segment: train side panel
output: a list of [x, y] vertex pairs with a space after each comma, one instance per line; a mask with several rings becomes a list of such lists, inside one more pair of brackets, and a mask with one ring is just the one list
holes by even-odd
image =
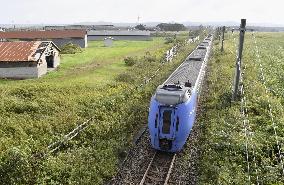
[[158, 130], [158, 125], [156, 128], [155, 122], [158, 122], [159, 120], [159, 104], [155, 99], [153, 96], [151, 99], [149, 114], [148, 119], [148, 125], [149, 131], [151, 138], [151, 143], [152, 145], [155, 149], [159, 149]]
[[179, 117], [179, 121], [180, 121], [178, 130], [177, 131], [175, 139], [173, 145], [173, 149], [172, 147], [171, 152], [176, 152], [182, 150], [183, 147], [186, 142], [192, 128], [195, 121], [196, 114], [197, 96], [197, 94], [193, 93], [189, 101], [183, 104], [179, 104], [177, 112], [178, 112], [177, 116]]

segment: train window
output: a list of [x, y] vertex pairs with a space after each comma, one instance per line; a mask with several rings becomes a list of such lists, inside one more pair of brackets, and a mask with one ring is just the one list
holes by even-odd
[[176, 126], [176, 131], [178, 131], [179, 125], [179, 117], [177, 117]]
[[157, 128], [158, 122], [158, 114], [156, 114], [155, 123], [155, 128]]
[[170, 133], [171, 119], [171, 115], [172, 111], [168, 110], [165, 110], [163, 113], [163, 124], [162, 131], [164, 134], [168, 134]]

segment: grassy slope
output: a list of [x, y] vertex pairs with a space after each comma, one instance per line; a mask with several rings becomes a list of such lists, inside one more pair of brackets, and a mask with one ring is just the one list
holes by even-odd
[[[33, 128], [34, 122], [42, 122], [38, 125], [51, 125], [60, 117], [64, 114], [68, 117], [73, 114], [76, 108], [72, 107], [73, 101], [71, 100], [79, 99], [80, 85], [82, 88], [94, 86], [103, 86], [113, 81], [115, 76], [127, 69], [123, 62], [123, 58], [128, 55], [143, 55], [146, 51], [153, 50], [157, 50], [165, 47], [161, 38], [158, 38], [151, 42], [145, 41], [117, 41], [113, 47], [109, 48], [104, 47], [102, 42], [97, 41], [89, 43], [89, 48], [86, 48], [84, 52], [73, 55], [63, 55], [61, 65], [59, 71], [49, 73], [44, 77], [40, 79], [35, 79], [19, 81], [4, 80], [0, 80], [0, 85], [1, 109], [0, 113], [2, 118], [0, 122], [1, 126], [1, 131], [7, 135], [12, 135], [5, 128], [15, 124], [16, 129], [25, 132], [28, 125]], [[0, 149], [2, 148], [4, 142], [1, 142]], [[52, 128], [49, 128], [52, 133]], [[84, 93], [80, 95], [85, 96]], [[68, 111], [71, 115], [67, 114]]]
[[[256, 37], [261, 61], [257, 60], [256, 51], [252, 33], [246, 33], [244, 55], [243, 59], [244, 75], [244, 87], [247, 106], [245, 106], [249, 121], [246, 127], [247, 129], [248, 141], [245, 137], [245, 128], [243, 124], [243, 119], [240, 114], [240, 102], [230, 103], [232, 84], [234, 75], [236, 48], [232, 34], [226, 34], [225, 49], [224, 55], [219, 52], [220, 45], [216, 40], [214, 48], [214, 55], [210, 63], [210, 70], [208, 79], [209, 89], [209, 93], [204, 97], [205, 99], [203, 107], [204, 111], [202, 115], [200, 123], [202, 128], [201, 145], [201, 159], [199, 162], [200, 184], [244, 184], [249, 183], [256, 184], [257, 182], [261, 184], [280, 184], [284, 182], [283, 176], [281, 176], [281, 165], [279, 162], [277, 145], [269, 110], [269, 104], [271, 104], [272, 110], [273, 120], [277, 127], [278, 139], [281, 144], [283, 140], [284, 123], [283, 116], [284, 111], [283, 80], [284, 63], [283, 59], [284, 57], [283, 49], [284, 33], [256, 33]], [[262, 63], [267, 87], [275, 89], [276, 93], [270, 92], [266, 93], [265, 89], [260, 77], [260, 70], [258, 61]], [[248, 145], [248, 164], [246, 157], [246, 150], [245, 145], [247, 141]], [[233, 35], [238, 40], [238, 34]], [[249, 171], [247, 166], [249, 163]]]
[[[91, 42], [85, 52], [73, 55], [64, 55], [62, 61], [59, 71], [50, 73], [41, 79], [35, 79], [19, 81], [4, 80], [0, 80], [0, 95], [1, 99], [0, 104], [0, 131], [1, 135], [0, 140], [0, 153], [13, 146], [21, 145], [23, 141], [29, 142], [31, 140], [36, 143], [43, 143], [40, 145], [45, 145], [51, 141], [53, 137], [61, 133], [66, 133], [70, 126], [73, 127], [80, 118], [86, 116], [80, 105], [80, 100], [89, 95], [89, 91], [92, 91], [93, 86], [104, 86], [112, 81], [116, 75], [127, 69], [123, 63], [124, 56], [129, 55], [143, 55], [146, 51], [163, 49], [166, 47], [163, 43], [162, 39], [158, 38], [151, 42], [143, 41], [136, 42], [134, 41], [116, 41], [114, 47], [108, 48], [103, 47], [101, 42]], [[93, 95], [94, 99], [100, 93]]]
[[[137, 56], [145, 54], [145, 52], [150, 51], [164, 47], [163, 40], [162, 38], [154, 38], [154, 41], [118, 41], [114, 42], [114, 46], [109, 48], [104, 46], [102, 41], [92, 41], [88, 43], [88, 48], [84, 49], [84, 52], [73, 55], [66, 54], [61, 56], [61, 64], [58, 71], [54, 71], [49, 73], [43, 77], [39, 79], [35, 79], [20, 81], [0, 80], [0, 84], [6, 84], [10, 86], [13, 84], [36, 84], [44, 82], [51, 84], [54, 82], [57, 84], [59, 82], [74, 83], [74, 81], [79, 83], [90, 82], [94, 83], [99, 84], [105, 80], [109, 82], [113, 80], [114, 76], [126, 70], [126, 67], [123, 62], [124, 57], [127, 56], [137, 55]], [[92, 78], [96, 79], [97, 78], [101, 80], [92, 80]], [[104, 72], [109, 71], [109, 74]], [[83, 80], [77, 80], [81, 78]]]

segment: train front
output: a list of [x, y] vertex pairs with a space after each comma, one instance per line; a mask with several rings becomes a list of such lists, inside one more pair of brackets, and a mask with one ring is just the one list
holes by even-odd
[[151, 140], [152, 147], [158, 150], [170, 152], [177, 152], [181, 150], [186, 142], [195, 119], [196, 112], [195, 108], [196, 104], [197, 95], [192, 88], [182, 85], [169, 84], [167, 85], [162, 85], [157, 88], [155, 95], [151, 99], [149, 115], [148, 120], [148, 124]]

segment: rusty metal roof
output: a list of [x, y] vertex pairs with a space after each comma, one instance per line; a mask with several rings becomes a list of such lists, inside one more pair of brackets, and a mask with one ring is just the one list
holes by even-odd
[[0, 42], [0, 62], [37, 62], [43, 52], [49, 44], [53, 45], [59, 50], [56, 45], [50, 41], [20, 41], [16, 42]]
[[47, 31], [16, 31], [4, 32], [0, 32], [0, 38], [5, 39], [49, 39], [68, 38], [85, 38], [86, 33], [87, 34], [85, 30], [51, 30]]
[[41, 42], [37, 41], [32, 41], [34, 42], [0, 42], [0, 62], [7, 61], [13, 62], [22, 61], [34, 61], [32, 60], [31, 60], [31, 56], [34, 54]]

